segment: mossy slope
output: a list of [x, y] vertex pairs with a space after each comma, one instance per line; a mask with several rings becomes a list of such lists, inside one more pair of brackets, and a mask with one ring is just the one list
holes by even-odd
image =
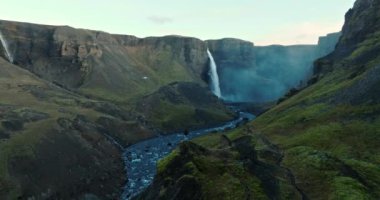
[[[316, 61], [314, 78], [310, 81], [309, 86], [295, 95], [288, 98], [269, 111], [259, 117], [252, 123], [245, 128], [239, 129], [233, 132], [234, 138], [238, 138], [246, 135], [253, 137], [258, 158], [263, 157], [268, 162], [289, 172], [293, 184], [279, 184], [295, 189], [305, 199], [380, 199], [380, 149], [379, 145], [380, 137], [380, 56], [379, 51], [380, 45], [378, 41], [380, 4], [378, 1], [358, 0], [353, 9], [348, 12], [340, 41], [333, 53]], [[212, 145], [221, 145], [219, 137], [211, 135], [194, 141], [208, 146], [205, 151], [212, 151]], [[172, 174], [168, 174], [175, 157], [171, 154], [173, 161], [164, 163], [166, 167], [160, 166], [161, 173], [157, 176], [157, 181], [163, 180], [167, 177], [172, 178]], [[271, 187], [270, 191], [278, 195], [279, 199], [294, 199], [297, 197], [278, 194], [287, 194]], [[194, 189], [193, 194], [202, 194], [208, 183], [201, 181], [198, 187]], [[210, 183], [219, 179], [213, 173], [206, 170], [204, 175]], [[185, 167], [179, 167], [176, 173], [189, 174]], [[220, 187], [215, 187], [208, 195], [217, 195]], [[209, 162], [202, 163], [198, 168], [205, 167], [213, 163], [211, 158]], [[184, 159], [188, 154], [182, 155], [178, 153], [177, 157]], [[255, 174], [246, 174], [251, 177], [259, 177]], [[226, 151], [231, 154], [235, 151], [230, 149]], [[227, 195], [219, 199], [230, 199]], [[272, 177], [268, 177], [272, 181], [277, 180]], [[234, 157], [232, 162], [240, 159]], [[249, 171], [246, 167], [245, 174]], [[195, 176], [197, 181], [200, 176]], [[244, 148], [247, 152], [250, 148]], [[257, 195], [263, 194], [257, 191]], [[155, 187], [160, 188], [160, 184]]]
[[163, 87], [162, 87], [157, 91], [147, 96], [143, 97], [141, 101], [136, 106], [136, 111], [143, 120], [162, 131], [168, 132], [181, 131], [216, 125], [226, 121], [232, 120], [235, 114], [227, 109], [219, 99], [209, 91], [209, 89], [195, 83], [189, 82], [176, 82]]

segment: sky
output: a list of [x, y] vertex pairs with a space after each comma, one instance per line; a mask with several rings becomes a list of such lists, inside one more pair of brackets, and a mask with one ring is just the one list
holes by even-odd
[[258, 45], [280, 44], [284, 45], [299, 44], [316, 44], [319, 37], [328, 33], [340, 31], [344, 21], [344, 15], [353, 5], [355, 0], [1, 0], [0, 19], [54, 25], [68, 25], [73, 27], [105, 31], [111, 33], [133, 35], [140, 37], [170, 35], [179, 35], [195, 37], [202, 39], [217, 39], [229, 37], [251, 41]]

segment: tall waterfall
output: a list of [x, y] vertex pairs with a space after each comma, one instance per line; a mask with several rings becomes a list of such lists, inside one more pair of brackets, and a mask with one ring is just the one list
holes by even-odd
[[210, 86], [213, 93], [220, 98], [221, 96], [222, 98], [220, 87], [219, 81], [219, 77], [217, 71], [217, 66], [213, 57], [209, 49], [207, 49], [207, 53], [210, 60], [210, 64], [209, 75], [211, 79], [211, 84]]
[[4, 48], [7, 59], [12, 63], [13, 63], [14, 59], [11, 53], [10, 52], [8, 44], [3, 35], [0, 30], [0, 40], [3, 47]]

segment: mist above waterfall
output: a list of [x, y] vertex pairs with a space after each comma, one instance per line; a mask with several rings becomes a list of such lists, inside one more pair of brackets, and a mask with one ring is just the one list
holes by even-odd
[[313, 62], [317, 57], [317, 49], [315, 45], [301, 45], [299, 46], [280, 46], [252, 47], [255, 57], [251, 56], [252, 61], [250, 60], [246, 62], [251, 64], [249, 65], [240, 65], [241, 60], [238, 61], [236, 65], [230, 60], [228, 62], [224, 61], [220, 61], [221, 67], [218, 68], [221, 85], [221, 89], [223, 93], [223, 100], [234, 102], [265, 102], [274, 101], [280, 98], [290, 89], [306, 82], [312, 71]]
[[223, 98], [227, 101], [236, 102], [265, 102], [274, 100], [283, 95], [286, 90], [286, 88], [283, 83], [273, 77], [266, 77], [262, 75], [257, 73], [257, 71], [248, 69], [236, 69], [228, 68], [223, 70], [223, 74], [222, 79], [226, 79], [230, 80], [229, 84], [223, 87], [224, 94]]

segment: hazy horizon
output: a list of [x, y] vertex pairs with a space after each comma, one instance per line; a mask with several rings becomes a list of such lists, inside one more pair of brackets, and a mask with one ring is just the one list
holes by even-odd
[[131, 1], [111, 0], [104, 2], [93, 3], [89, 0], [79, 0], [55, 1], [41, 0], [31, 1], [21, 0], [17, 1], [11, 0], [4, 0], [0, 19], [5, 20], [51, 25], [65, 25], [73, 27], [108, 32], [114, 34], [134, 35], [140, 37], [175, 35], [194, 37], [204, 40], [226, 38], [236, 38], [253, 42], [256, 46], [260, 46], [276, 44], [281, 45], [316, 44], [319, 36], [323, 36], [329, 33], [340, 31], [344, 21], [344, 15], [352, 6], [355, 0], [337, 0], [333, 2], [326, 0], [285, 0], [280, 2], [272, 0], [262, 2], [258, 0], [222, 1], [211, 0], [207, 2], [197, 0], [184, 0], [180, 2], [172, 0], [163, 0], [159, 2], [154, 2], [150, 0]]

